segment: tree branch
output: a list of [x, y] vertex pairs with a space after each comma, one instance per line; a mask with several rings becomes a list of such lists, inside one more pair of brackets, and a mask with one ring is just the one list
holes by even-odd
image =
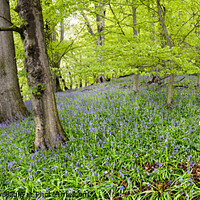
[[94, 37], [95, 35], [93, 31], [89, 21], [87, 17], [86, 16], [83, 11], [81, 11], [81, 15], [82, 15], [85, 21], [85, 23], [87, 26], [90, 34]]
[[13, 25], [13, 23], [9, 20], [2, 16], [0, 16], [0, 18], [1, 18]]
[[17, 32], [21, 34], [22, 32], [22, 28], [16, 27], [17, 26], [13, 26], [9, 27], [0, 27], [0, 31], [13, 31]]
[[116, 20], [119, 27], [121, 31], [124, 36], [126, 35], [121, 26], [119, 20], [118, 20], [116, 15], [115, 14], [114, 10], [112, 8], [111, 4], [109, 2], [109, 6], [112, 13], [115, 19]]

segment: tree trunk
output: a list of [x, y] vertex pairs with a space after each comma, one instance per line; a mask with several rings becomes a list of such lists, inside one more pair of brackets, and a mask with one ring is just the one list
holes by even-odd
[[[133, 20], [133, 33], [135, 38], [136, 38], [138, 34], [137, 32], [136, 25], [137, 21], [136, 18], [137, 20], [136, 15], [136, 7], [133, 6], [132, 8]], [[139, 72], [136, 72], [134, 75], [134, 82], [133, 87], [133, 91], [136, 95], [139, 91]], [[131, 3], [134, 4], [134, 2]]]
[[135, 74], [134, 75], [134, 79], [133, 90], [136, 95], [139, 91], [139, 73]]
[[[47, 47], [48, 49], [52, 49], [51, 50], [52, 57], [49, 57], [50, 61], [51, 69], [51, 75], [54, 88], [54, 92], [58, 92], [62, 91], [61, 82], [59, 81], [62, 81], [63, 83], [64, 79], [62, 77], [60, 70], [60, 57], [59, 53], [55, 52], [53, 52], [54, 50], [51, 46], [52, 41], [56, 41], [56, 32], [55, 27], [56, 25], [51, 23], [51, 22], [47, 20], [46, 23], [46, 29], [45, 36]], [[64, 27], [63, 20], [61, 20], [61, 31], [60, 41], [61, 43], [64, 38]], [[50, 2], [44, 4], [48, 7], [52, 2], [51, 0]]]
[[[97, 25], [98, 37], [97, 46], [103, 47], [104, 45], [104, 35], [105, 23], [105, 19], [104, 19], [106, 12], [104, 8], [104, 6], [102, 2], [98, 3], [97, 3], [96, 7], [95, 5], [96, 11], [99, 14], [96, 14], [96, 21]], [[101, 55], [99, 55], [99, 58], [101, 65], [104, 65], [104, 57], [105, 56]], [[100, 54], [103, 52], [102, 48], [101, 50], [100, 48]], [[105, 72], [103, 71], [103, 74], [101, 74], [102, 76]]]
[[98, 3], [95, 7], [96, 7], [96, 12], [100, 14], [96, 14], [97, 29], [98, 31], [98, 41], [97, 45], [103, 46], [104, 44], [104, 37], [105, 21], [104, 19], [106, 11], [104, 10], [103, 5], [102, 3]]
[[73, 81], [71, 72], [69, 72], [70, 84], [70, 90], [72, 90], [73, 85]]
[[[167, 43], [170, 49], [173, 47], [171, 40], [168, 34], [167, 28], [165, 24], [164, 17], [163, 19], [162, 11], [160, 3], [160, 0], [157, 0], [157, 3], [158, 13], [161, 24], [164, 34], [165, 38], [167, 41]], [[170, 74], [170, 80], [168, 86], [168, 92], [167, 107], [171, 107], [173, 103], [173, 92], [174, 78], [174, 74], [172, 74], [174, 73]]]
[[199, 87], [200, 85], [200, 75], [198, 73], [197, 75], [197, 87]]
[[[29, 114], [23, 102], [21, 97], [17, 74], [17, 67], [15, 57], [15, 50], [13, 37], [13, 33], [11, 32], [0, 32], [0, 89], [0, 123], [5, 122], [3, 121], [14, 119], [19, 119], [23, 117], [21, 116], [25, 116]], [[7, 27], [11, 26], [10, 10], [9, 3], [7, 0], [3, 0], [1, 1], [0, 12], [0, 27]]]
[[79, 81], [80, 85], [79, 85], [81, 89], [83, 87], [82, 78], [83, 77], [79, 77]]
[[174, 74], [171, 74], [170, 77], [168, 89], [168, 92], [167, 105], [169, 108], [173, 103], [173, 88], [174, 78]]
[[[56, 52], [55, 52], [53, 57], [54, 57], [52, 61], [53, 65], [53, 68], [55, 69], [52, 70], [54, 89], [55, 92], [59, 92], [62, 91], [61, 86], [60, 79], [62, 79], [62, 76], [60, 70], [60, 57], [59, 57], [60, 55]], [[64, 25], [62, 21], [61, 26], [61, 33], [60, 42], [62, 42], [64, 38]], [[53, 41], [56, 41], [56, 35], [55, 26], [53, 29]]]
[[88, 78], [86, 73], [85, 78], [85, 88], [88, 84]]
[[26, 56], [24, 64], [25, 69], [27, 73], [28, 84], [31, 89], [32, 104], [33, 110], [36, 129], [35, 139], [34, 146], [37, 150], [39, 147], [44, 150], [54, 147], [60, 142], [66, 142], [65, 134], [60, 122], [58, 115], [51, 77], [50, 70], [45, 42], [43, 23], [42, 11], [40, 3], [40, 0], [18, 0], [17, 5], [15, 9], [18, 13], [21, 20], [24, 22], [23, 29], [21, 36], [23, 43]]

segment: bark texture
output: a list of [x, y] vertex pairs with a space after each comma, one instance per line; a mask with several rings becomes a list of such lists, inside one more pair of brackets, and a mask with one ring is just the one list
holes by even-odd
[[[11, 31], [7, 32], [1, 31], [0, 34], [0, 123], [5, 121], [8, 120], [14, 119], [18, 119], [29, 114], [22, 100], [17, 75], [17, 69], [15, 57], [15, 49], [14, 45], [13, 34]], [[11, 25], [10, 11], [9, 2], [8, 0], [1, 0], [0, 13], [1, 18], [0, 19], [0, 27], [10, 27]]]
[[56, 104], [51, 77], [46, 48], [45, 41], [43, 25], [42, 8], [41, 10], [40, 0], [18, 0], [17, 5], [15, 10], [18, 12], [19, 16], [22, 21], [26, 22], [23, 27], [23, 34], [21, 35], [26, 55], [24, 66], [27, 73], [28, 84], [31, 89], [32, 104], [36, 129], [35, 142], [35, 149], [38, 149], [39, 147], [44, 150], [54, 147], [61, 142], [66, 142], [65, 134], [60, 122], [58, 115]]

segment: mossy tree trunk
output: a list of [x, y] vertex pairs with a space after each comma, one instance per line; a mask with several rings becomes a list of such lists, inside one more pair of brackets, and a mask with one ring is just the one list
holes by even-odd
[[22, 30], [21, 36], [26, 56], [24, 64], [25, 69], [27, 73], [28, 84], [31, 89], [31, 94], [34, 117], [36, 129], [35, 140], [35, 148], [40, 148], [44, 150], [54, 147], [61, 142], [66, 142], [65, 134], [60, 122], [58, 115], [51, 77], [50, 68], [49, 66], [47, 53], [44, 34], [43, 23], [42, 11], [40, 3], [40, 0], [18, 0], [17, 5], [15, 10], [18, 12], [20, 18], [24, 23]]
[[[1, 123], [7, 120], [16, 119], [20, 118], [29, 114], [24, 104], [21, 96], [20, 91], [17, 74], [17, 67], [15, 57], [15, 49], [14, 44], [13, 35], [12, 31], [8, 32], [1, 31], [0, 34], [0, 123]], [[0, 27], [9, 27], [11, 26], [10, 11], [9, 3], [7, 0], [3, 0], [1, 1], [0, 10]]]

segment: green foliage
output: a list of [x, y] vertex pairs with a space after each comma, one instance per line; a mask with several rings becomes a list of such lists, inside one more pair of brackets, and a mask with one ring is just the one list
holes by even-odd
[[[72, 75], [74, 82], [73, 88], [77, 84], [79, 79], [88, 79], [90, 83], [94, 82], [93, 78], [99, 74], [103, 73], [110, 78], [114, 75], [116, 77], [123, 74], [129, 74], [137, 72], [143, 75], [152, 74], [157, 74], [161, 76], [172, 73], [179, 74], [200, 74], [200, 69], [199, 60], [200, 50], [198, 46], [200, 42], [198, 20], [199, 13], [197, 1], [184, 1], [180, 0], [172, 1], [167, 1], [161, 0], [161, 4], [166, 25], [170, 38], [173, 42], [173, 49], [169, 48], [163, 34], [162, 28], [160, 24], [157, 10], [156, 1], [147, 1], [143, 2], [135, 0], [133, 5], [131, 1], [99, 1], [95, 2], [91, 1], [71, 1], [55, 0], [57, 1], [43, 0], [42, 5], [46, 36], [51, 35], [47, 42], [49, 61], [51, 67], [57, 71], [54, 65], [61, 61], [61, 66], [59, 70], [62, 76], [68, 84]], [[104, 46], [97, 45], [98, 30], [97, 29], [96, 15], [102, 12], [103, 9], [106, 13], [105, 17]], [[21, 70], [23, 66], [23, 61], [25, 56], [19, 35], [15, 35], [16, 55], [19, 69]], [[12, 11], [16, 4], [16, 1], [11, 1], [12, 20], [14, 25], [21, 26], [16, 13]], [[136, 6], [136, 16], [137, 22], [135, 28], [137, 31], [137, 37], [133, 33], [133, 16], [132, 7]], [[65, 39], [60, 43], [61, 29], [61, 22], [63, 22], [65, 29]], [[29, 93], [27, 84], [23, 88], [23, 94], [27, 95]], [[86, 23], [89, 22], [94, 34], [89, 33]], [[87, 20], [81, 15], [82, 11], [85, 15]], [[21, 80], [26, 76], [20, 76]], [[24, 83], [24, 79], [20, 81]]]
[[33, 95], [38, 96], [42, 94], [44, 92], [45, 88], [44, 83], [38, 83], [37, 86], [31, 88], [31, 93], [32, 91]]

